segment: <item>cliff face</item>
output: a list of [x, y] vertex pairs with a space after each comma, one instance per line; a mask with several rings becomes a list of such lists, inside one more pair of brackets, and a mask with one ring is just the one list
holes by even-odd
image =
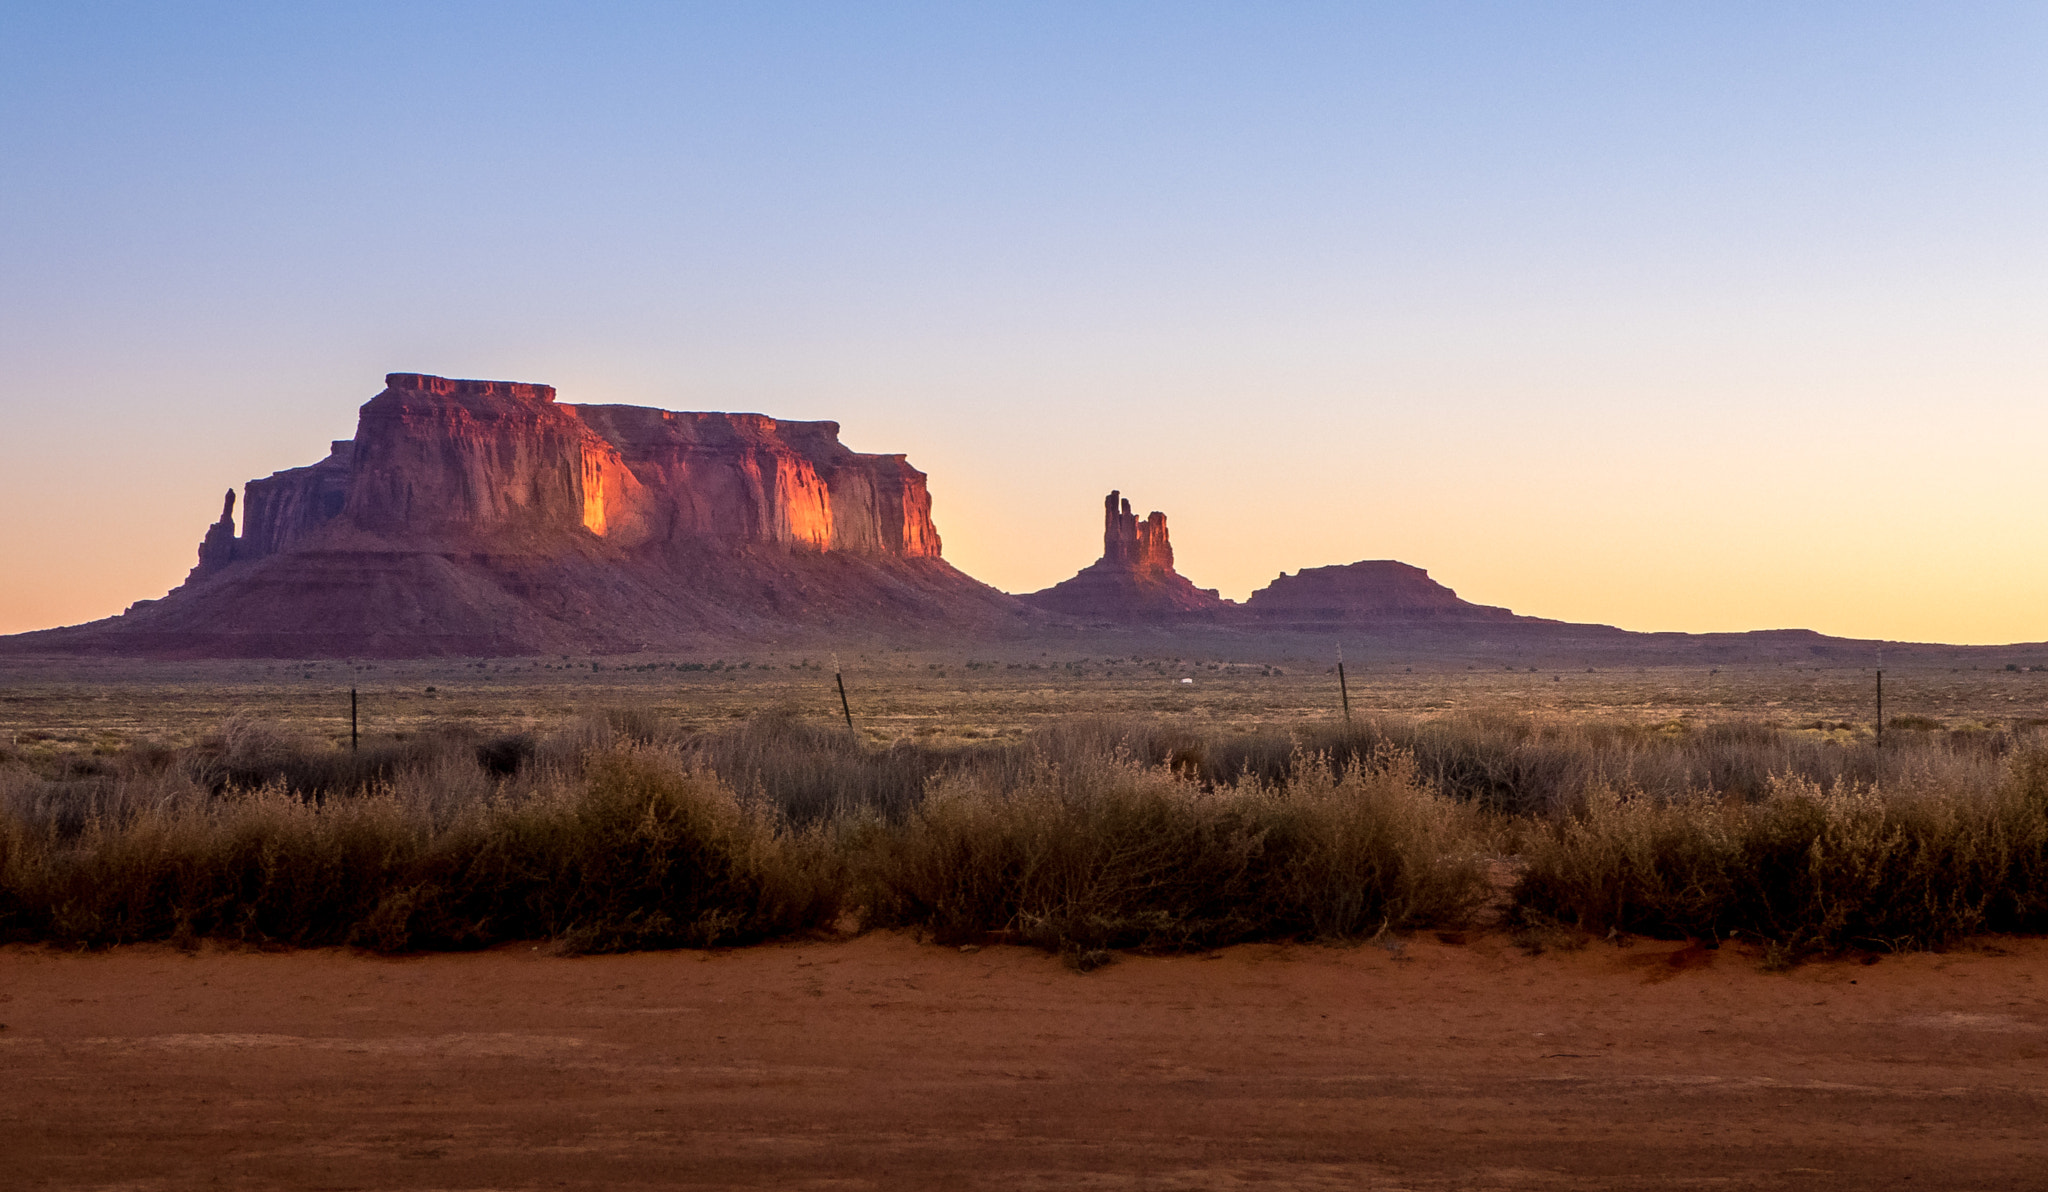
[[1077, 628], [1036, 610], [1107, 624], [1214, 625], [1214, 641], [1247, 639], [1247, 630], [1338, 636], [1395, 657], [1776, 661], [1784, 655], [1858, 661], [1878, 644], [1909, 656], [1978, 661], [1969, 648], [1843, 641], [1801, 631], [1703, 635], [1629, 633], [1609, 626], [1561, 624], [1467, 602], [1417, 568], [1384, 559], [1285, 574], [1238, 606], [1178, 575], [1164, 513], [1140, 519], [1117, 491], [1105, 498], [1102, 557], [1063, 584], [1015, 599], [963, 575], [942, 560], [925, 477], [900, 455], [857, 454], [840, 443], [835, 422], [785, 422], [757, 414], [687, 413], [624, 406], [560, 404], [549, 386], [397, 374], [362, 408], [357, 431], [318, 462], [248, 482], [240, 508], [230, 489], [184, 584], [161, 599], [136, 601], [123, 615], [87, 624], [0, 637], [5, 653], [205, 657], [473, 657], [713, 648], [744, 641], [791, 646], [829, 635], [829, 648], [870, 639], [921, 646], [961, 636], [983, 641], [1051, 629], [1066, 643]]
[[549, 386], [483, 381], [457, 381], [415, 374], [391, 374], [385, 389], [362, 408], [350, 461], [350, 475], [342, 516], [356, 528], [380, 533], [491, 540], [548, 538], [585, 531], [598, 536], [631, 531], [635, 487], [616, 448], [591, 431], [571, 409], [555, 404], [555, 391]]
[[786, 422], [757, 414], [687, 413], [625, 406], [561, 404], [549, 386], [400, 373], [361, 409], [356, 436], [333, 444], [325, 460], [248, 482], [238, 537], [232, 489], [185, 584], [161, 600], [139, 602], [120, 618], [55, 632], [85, 648], [185, 654], [386, 655], [642, 649], [687, 636], [1005, 626], [1028, 614], [1011, 599], [944, 564], [924, 476], [900, 455], [861, 455], [840, 444], [835, 422]]
[[1105, 499], [1104, 546], [1101, 558], [1063, 583], [1019, 598], [1038, 608], [1094, 620], [1135, 621], [1214, 617], [1232, 606], [1213, 590], [1199, 589], [1175, 571], [1165, 514], [1155, 511], [1141, 521], [1134, 515], [1129, 501], [1113, 490]]
[[279, 472], [267, 478], [249, 481], [245, 486], [245, 522], [241, 538], [233, 548], [240, 557], [255, 558], [285, 550], [343, 512], [352, 476], [353, 439], [331, 442], [330, 455], [316, 464]]
[[755, 414], [687, 413], [627, 406], [559, 404], [549, 386], [391, 373], [385, 389], [362, 408], [355, 439], [335, 442], [326, 460], [248, 483], [245, 532], [233, 543], [232, 558], [249, 560], [290, 551], [337, 525], [386, 536], [515, 547], [584, 535], [629, 546], [701, 538], [924, 559], [941, 555], [924, 476], [900, 455], [857, 454], [840, 444], [836, 422], [785, 422]]
[[684, 413], [629, 406], [566, 406], [618, 453], [640, 491], [626, 503], [647, 534], [661, 540], [697, 535], [916, 558], [938, 558], [941, 542], [931, 520], [926, 478], [901, 456], [853, 453], [838, 441], [839, 425], [832, 422], [786, 422], [756, 414]]

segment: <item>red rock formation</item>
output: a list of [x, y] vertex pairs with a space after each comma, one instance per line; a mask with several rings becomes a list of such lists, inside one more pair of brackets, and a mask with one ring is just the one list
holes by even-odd
[[1105, 523], [1103, 560], [1126, 568], [1140, 575], [1151, 576], [1162, 575], [1173, 571], [1173, 554], [1166, 527], [1166, 515], [1155, 510], [1142, 523], [1136, 518], [1129, 501], [1114, 490], [1105, 499]]
[[285, 550], [340, 514], [346, 505], [351, 480], [354, 440], [332, 441], [329, 456], [315, 464], [278, 472], [267, 478], [249, 481], [245, 486], [244, 525], [237, 552], [240, 557], [253, 559]]
[[237, 544], [234, 514], [236, 495], [234, 489], [228, 489], [225, 495], [221, 518], [208, 529], [199, 547], [197, 564], [187, 578], [189, 583], [219, 571], [232, 563], [236, 556]]
[[119, 619], [37, 635], [47, 646], [143, 653], [314, 655], [506, 654], [658, 647], [686, 637], [827, 629], [867, 633], [934, 625], [1006, 627], [1027, 614], [1011, 599], [943, 563], [924, 476], [900, 455], [861, 455], [840, 444], [835, 422], [784, 422], [757, 414], [684, 413], [624, 406], [559, 404], [548, 386], [391, 373], [385, 389], [363, 406], [354, 439], [334, 443], [326, 460], [248, 483], [244, 534], [235, 536], [232, 490], [186, 584], [161, 600], [139, 602]]
[[643, 494], [632, 503], [633, 516], [647, 523], [649, 535], [662, 540], [698, 535], [915, 558], [938, 558], [941, 544], [932, 522], [925, 475], [908, 465], [903, 455], [862, 455], [839, 444], [837, 422], [786, 422], [756, 414], [684, 413], [628, 406], [567, 406], [618, 452]]
[[1513, 622], [1517, 618], [1507, 609], [1473, 604], [1458, 598], [1454, 591], [1430, 579], [1426, 571], [1391, 559], [1301, 570], [1293, 575], [1282, 573], [1274, 582], [1252, 594], [1244, 606], [1247, 613], [1261, 622], [1299, 623], [1342, 622], [1364, 619], [1445, 619]]
[[1123, 621], [1213, 617], [1233, 606], [1214, 590], [1199, 589], [1175, 571], [1165, 514], [1155, 511], [1141, 522], [1134, 514], [1129, 501], [1113, 490], [1106, 498], [1103, 557], [1065, 582], [1019, 598], [1039, 608], [1094, 620]]
[[582, 528], [601, 535], [615, 528], [606, 520], [607, 496], [615, 502], [627, 478], [617, 450], [589, 430], [572, 410], [556, 405], [553, 387], [485, 381], [456, 381], [414, 374], [391, 374], [385, 389], [362, 408], [350, 464], [350, 477], [343, 515], [356, 528], [379, 533], [464, 539], [549, 538]]
[[335, 443], [327, 460], [249, 483], [248, 522], [239, 557], [254, 558], [293, 549], [334, 520], [368, 532], [466, 541], [541, 538], [578, 530], [626, 545], [702, 537], [919, 558], [939, 558], [941, 543], [931, 519], [925, 476], [899, 455], [863, 455], [843, 447], [832, 422], [786, 422], [756, 414], [688, 413], [627, 406], [557, 404], [549, 386], [391, 374], [385, 390], [363, 407], [355, 439]]

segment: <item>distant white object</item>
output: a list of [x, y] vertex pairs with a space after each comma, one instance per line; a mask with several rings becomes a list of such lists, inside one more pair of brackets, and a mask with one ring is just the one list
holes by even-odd
[[1194, 679], [1190, 677], [1185, 677], [1180, 680], [1181, 684], [1190, 685], [1194, 684]]

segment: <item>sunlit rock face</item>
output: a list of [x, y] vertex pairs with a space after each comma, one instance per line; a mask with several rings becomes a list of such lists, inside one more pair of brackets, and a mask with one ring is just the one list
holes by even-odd
[[692, 413], [628, 406], [560, 404], [550, 386], [391, 373], [385, 389], [362, 408], [355, 439], [335, 443], [327, 460], [249, 483], [245, 531], [236, 557], [255, 558], [292, 549], [332, 522], [376, 534], [514, 545], [579, 532], [627, 545], [707, 538], [926, 559], [941, 555], [924, 476], [900, 455], [861, 455], [840, 444], [836, 422], [787, 422], [756, 414]]
[[1166, 526], [1166, 515], [1156, 510], [1141, 522], [1133, 512], [1129, 501], [1114, 490], [1105, 499], [1105, 524], [1103, 561], [1145, 576], [1162, 576], [1173, 571], [1173, 554]]
[[659, 539], [701, 534], [835, 550], [936, 558], [941, 553], [924, 474], [909, 465], [903, 455], [856, 454], [839, 443], [837, 422], [788, 422], [756, 414], [678, 412], [620, 405], [566, 406], [619, 454], [639, 490], [631, 511]]
[[1213, 617], [1235, 606], [1212, 590], [1199, 589], [1175, 571], [1165, 513], [1154, 511], [1141, 521], [1134, 514], [1130, 502], [1113, 489], [1104, 500], [1104, 552], [1099, 560], [1059, 585], [1020, 597], [1034, 607], [1087, 619], [1117, 622]]
[[561, 404], [550, 386], [396, 373], [360, 411], [357, 432], [318, 462], [248, 482], [238, 536], [231, 490], [185, 584], [161, 600], [139, 601], [122, 617], [46, 634], [50, 647], [181, 655], [400, 656], [660, 649], [690, 638], [1008, 628], [1033, 613], [943, 562], [925, 477], [901, 455], [857, 453], [840, 444], [836, 422], [786, 422], [759, 414], [679, 412], [627, 406]]
[[557, 405], [551, 386], [486, 381], [465, 381], [415, 374], [391, 374], [385, 389], [361, 409], [342, 516], [354, 527], [376, 533], [495, 539], [546, 538], [580, 530], [603, 535], [629, 532], [637, 487], [615, 448], [589, 429], [571, 407]]

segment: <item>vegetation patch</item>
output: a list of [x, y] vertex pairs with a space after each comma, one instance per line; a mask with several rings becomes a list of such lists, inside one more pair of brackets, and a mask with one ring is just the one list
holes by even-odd
[[1123, 949], [1201, 949], [1258, 939], [1363, 939], [1422, 928], [1455, 933], [1495, 919], [1526, 949], [1543, 952], [1622, 935], [1751, 940], [1786, 962], [1817, 952], [1941, 947], [1973, 932], [2048, 932], [2048, 752], [2036, 728], [1971, 724], [1844, 742], [1757, 723], [1545, 724], [1502, 714], [1373, 719], [1283, 733], [1202, 731], [1166, 718], [1080, 717], [1000, 738], [944, 743], [911, 737], [881, 747], [787, 708], [697, 731], [630, 704], [540, 730], [485, 736], [445, 726], [342, 749], [242, 717], [186, 748], [12, 752], [0, 757], [0, 937], [89, 946], [151, 939], [440, 950], [544, 939], [570, 950], [721, 946], [800, 934], [859, 919], [962, 945], [1010, 939], [1057, 951], [1085, 970]]

